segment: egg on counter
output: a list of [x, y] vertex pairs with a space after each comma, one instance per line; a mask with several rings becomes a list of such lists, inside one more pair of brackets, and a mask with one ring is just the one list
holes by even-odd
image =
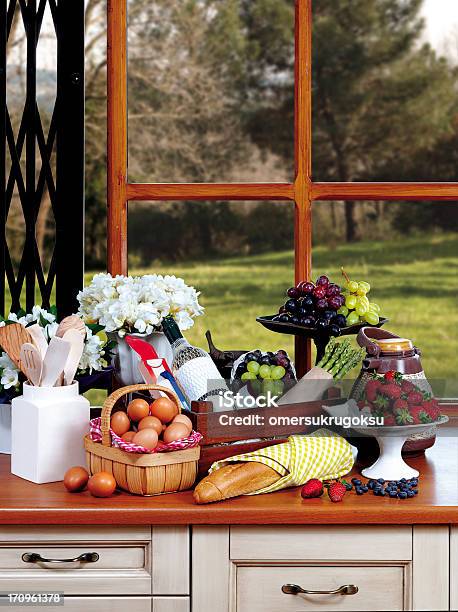
[[158, 435], [155, 429], [150, 428], [148, 429], [143, 429], [137, 432], [132, 441], [135, 444], [146, 448], [151, 450], [157, 447], [158, 441]]
[[174, 441], [182, 439], [188, 437], [189, 433], [190, 433], [188, 427], [183, 423], [178, 422], [174, 422], [167, 427], [163, 434], [163, 439], [166, 444], [168, 444]]
[[157, 433], [159, 437], [163, 430], [163, 426], [161, 422], [157, 417], [153, 416], [147, 416], [142, 419], [138, 424], [138, 430], [140, 431], [144, 429], [150, 429], [148, 428], [154, 429]]
[[129, 430], [131, 425], [130, 420], [126, 413], [122, 411], [118, 411], [111, 416], [110, 425], [113, 432], [119, 436], [121, 436]]
[[97, 473], [96, 473], [89, 479], [88, 484], [88, 488], [91, 494], [96, 497], [108, 497], [112, 495], [116, 488], [116, 482], [112, 474], [102, 471]]
[[168, 423], [172, 421], [174, 417], [178, 414], [178, 407], [173, 401], [166, 397], [160, 397], [153, 401], [150, 406], [150, 410], [151, 414], [159, 419], [163, 423]]
[[88, 482], [89, 478], [89, 474], [85, 468], [80, 466], [76, 466], [68, 469], [65, 474], [63, 482], [66, 489], [70, 492], [77, 492], [83, 490], [86, 486]]
[[132, 400], [129, 404], [127, 408], [127, 413], [129, 417], [132, 421], [137, 422], [144, 418], [148, 416], [150, 412], [150, 408], [148, 403], [145, 399], [137, 398]]

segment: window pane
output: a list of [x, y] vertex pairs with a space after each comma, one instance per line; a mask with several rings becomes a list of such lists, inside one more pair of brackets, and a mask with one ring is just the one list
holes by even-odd
[[456, 307], [458, 292], [458, 216], [455, 212], [457, 203], [429, 202], [359, 202], [354, 204], [354, 217], [364, 228], [364, 240], [345, 244], [345, 204], [341, 202], [316, 202], [313, 207], [314, 239], [313, 262], [315, 276], [326, 272], [337, 282], [342, 279], [340, 267], [344, 267], [351, 279], [369, 281], [371, 288], [368, 298], [380, 305], [382, 314], [390, 320], [383, 328], [410, 339], [422, 350], [421, 359], [426, 375], [432, 381], [447, 381], [440, 396], [455, 396], [458, 391], [456, 380], [458, 361], [458, 315]]
[[206, 348], [205, 331], [210, 328], [216, 346], [222, 350], [231, 350], [259, 348], [269, 350], [283, 348], [291, 353], [293, 344], [291, 338], [268, 331], [255, 321], [257, 316], [276, 313], [284, 300], [285, 290], [292, 284], [294, 275], [293, 241], [294, 205], [288, 202], [208, 202], [144, 203], [138, 202], [129, 204], [129, 270], [131, 274], [159, 273], [177, 275], [201, 292], [200, 302], [205, 308], [205, 315], [195, 319], [195, 325], [185, 333], [188, 341]]
[[210, 0], [199, 2], [192, 0], [128, 0], [128, 124], [129, 180], [133, 182], [217, 182], [283, 181], [292, 179], [294, 162], [293, 126], [294, 56], [294, 0], [273, 1], [267, 0]]
[[458, 131], [457, 113], [458, 57], [458, 4], [453, 0], [317, 0], [313, 4], [313, 179], [323, 181], [458, 181], [457, 149]]

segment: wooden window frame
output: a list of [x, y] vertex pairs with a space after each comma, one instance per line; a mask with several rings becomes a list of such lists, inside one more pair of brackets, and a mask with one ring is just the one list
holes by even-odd
[[[108, 174], [107, 269], [113, 274], [127, 274], [127, 207], [129, 201], [224, 200], [281, 200], [295, 203], [295, 224], [294, 241], [296, 281], [310, 278], [312, 261], [312, 202], [320, 200], [394, 200], [398, 201], [419, 200], [458, 200], [458, 183], [354, 182], [313, 182], [312, 177], [312, 133], [311, 118], [312, 96], [311, 78], [312, 44], [312, 0], [295, 0], [295, 167], [295, 178], [293, 183], [130, 183], [127, 177], [127, 0], [108, 0], [107, 85]], [[296, 336], [295, 357], [297, 372], [302, 374], [311, 367], [310, 341]]]

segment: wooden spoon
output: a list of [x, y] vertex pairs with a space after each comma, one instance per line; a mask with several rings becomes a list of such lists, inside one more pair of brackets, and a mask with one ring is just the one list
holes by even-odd
[[85, 339], [86, 333], [86, 327], [84, 322], [79, 316], [75, 315], [71, 315], [64, 318], [60, 323], [56, 332], [56, 336], [62, 338], [66, 332], [70, 329], [76, 329]]
[[21, 365], [24, 369], [29, 381], [35, 386], [39, 386], [41, 381], [43, 362], [40, 352], [34, 344], [26, 343], [22, 345], [20, 352], [20, 357]]
[[28, 343], [34, 344], [33, 343], [32, 337], [25, 327], [19, 323], [13, 323], [0, 327], [0, 344], [4, 351], [5, 351], [16, 366], [23, 371], [20, 362], [20, 351], [23, 344]]

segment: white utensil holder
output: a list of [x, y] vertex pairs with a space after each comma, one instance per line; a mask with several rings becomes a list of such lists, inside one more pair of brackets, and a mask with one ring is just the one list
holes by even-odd
[[70, 385], [57, 387], [36, 387], [24, 382], [23, 395], [12, 400], [12, 444], [11, 473], [38, 484], [63, 480], [64, 475], [68, 468], [78, 465], [85, 466], [85, 454], [82, 437], [89, 432], [90, 410], [89, 401], [79, 394], [78, 381]]

